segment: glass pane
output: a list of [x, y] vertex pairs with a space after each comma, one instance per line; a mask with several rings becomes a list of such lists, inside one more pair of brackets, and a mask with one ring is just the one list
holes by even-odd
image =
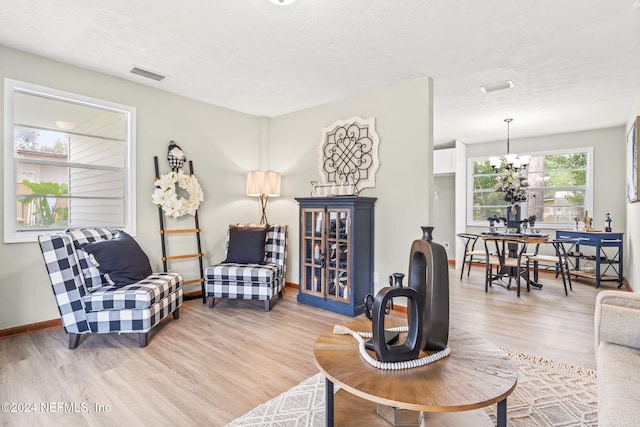
[[64, 162], [68, 161], [69, 143], [69, 135], [63, 132], [40, 130], [24, 126], [14, 126], [14, 140], [16, 157], [37, 159], [41, 159], [49, 161], [59, 161]]
[[323, 211], [316, 211], [315, 213], [315, 217], [312, 224], [314, 224], [314, 235], [318, 237], [322, 235], [323, 215]]
[[348, 213], [346, 212], [340, 212], [339, 219], [340, 217], [339, 226], [339, 238], [344, 239], [348, 238], [347, 237], [347, 221]]
[[487, 218], [495, 216], [499, 218], [506, 218], [506, 206], [499, 207], [495, 206], [484, 207], [474, 206], [473, 211], [473, 220], [475, 221], [486, 222], [487, 225], [490, 225]]
[[529, 211], [536, 215], [539, 221], [554, 223], [570, 223], [574, 222], [575, 217], [581, 218], [584, 214], [584, 208], [585, 190], [575, 190], [571, 191], [561, 190], [536, 190], [531, 192], [536, 194], [535, 200], [533, 200], [529, 206]]
[[545, 161], [544, 170], [586, 170], [587, 162], [587, 153], [583, 152], [579, 153], [570, 153], [549, 155], [545, 156]]
[[331, 211], [328, 214], [329, 223], [328, 226], [328, 237], [332, 238], [336, 238], [337, 229], [338, 217], [337, 218], [338, 213]]
[[473, 163], [474, 175], [479, 174], [492, 174], [495, 172], [494, 171], [490, 164], [488, 160], [484, 161], [478, 161]]
[[126, 167], [126, 145], [127, 115], [122, 112], [115, 112], [65, 99], [60, 99], [16, 91], [14, 95], [14, 137], [16, 157], [33, 158], [49, 161], [66, 161], [96, 165]]
[[[71, 168], [64, 166], [18, 163], [16, 169], [17, 195], [39, 194], [44, 191], [50, 195], [69, 194], [73, 197], [118, 198], [124, 198], [124, 192], [126, 176], [125, 171], [115, 171], [79, 168]], [[60, 187], [54, 189], [55, 185], [64, 186], [64, 193]]]
[[303, 236], [307, 237], [311, 236], [312, 231], [312, 227], [313, 221], [312, 222], [313, 213], [308, 211], [303, 211], [302, 215], [303, 217]]
[[475, 207], [476, 205], [483, 206], [488, 206], [492, 205], [497, 206], [506, 206], [507, 204], [504, 200], [504, 194], [500, 192], [492, 191], [490, 192], [477, 192], [473, 194], [473, 203]]
[[75, 163], [80, 163], [90, 165], [96, 165], [122, 168], [126, 167], [126, 143], [118, 140], [107, 140], [89, 136], [75, 135], [71, 135], [69, 145], [69, 161]]
[[327, 285], [328, 287], [327, 292], [328, 296], [335, 296], [337, 291], [335, 277], [336, 279], [336, 274], [335, 270], [331, 269], [327, 269], [327, 278], [328, 280]]
[[473, 179], [473, 189], [478, 190], [495, 189], [498, 184], [498, 174], [493, 173], [489, 175], [475, 175]]
[[543, 210], [543, 221], [547, 223], [562, 223], [567, 224], [574, 223], [576, 219], [580, 220], [582, 214], [583, 216], [584, 208], [577, 209], [563, 206], [545, 206]]
[[126, 148], [126, 143], [122, 141], [103, 139], [90, 136], [73, 134], [55, 131], [39, 130], [22, 126], [17, 126], [14, 131], [14, 139], [17, 158], [33, 159], [50, 162], [69, 162], [121, 168], [125, 168]]
[[18, 163], [16, 170], [16, 229], [39, 227], [63, 228], [67, 226], [124, 226], [125, 171], [113, 171], [77, 168], [71, 168], [64, 166]]
[[348, 299], [347, 275], [345, 271], [339, 270], [336, 275], [333, 283], [337, 285], [336, 290], [336, 297], [344, 299]]
[[113, 171], [89, 169], [77, 168], [70, 168], [69, 186], [70, 194], [74, 197], [90, 197], [113, 198], [124, 198], [125, 181], [126, 179], [125, 171]]
[[116, 112], [72, 101], [16, 91], [14, 95], [14, 120], [16, 126], [27, 126], [42, 130], [61, 131], [67, 131], [75, 134], [88, 135], [105, 139], [125, 140], [127, 127], [126, 116], [123, 112]]
[[313, 276], [313, 269], [309, 267], [305, 267], [305, 278], [304, 282], [305, 286], [305, 290], [310, 292], [313, 291], [313, 285], [314, 281]]
[[22, 230], [29, 229], [65, 229], [68, 225], [68, 199], [65, 197], [58, 197], [51, 195], [36, 196], [17, 196], [17, 208], [16, 229]]
[[[17, 185], [16, 190], [17, 195], [41, 194], [41, 193], [57, 195], [64, 194], [68, 194], [69, 178], [69, 168], [62, 166], [22, 163], [18, 163], [16, 169], [16, 181]], [[55, 185], [64, 186], [64, 193], [61, 188], [54, 189]]]
[[124, 199], [78, 199], [70, 198], [69, 203], [70, 214], [69, 221], [69, 227], [95, 227], [99, 226], [114, 227], [124, 227], [125, 223], [124, 210]]

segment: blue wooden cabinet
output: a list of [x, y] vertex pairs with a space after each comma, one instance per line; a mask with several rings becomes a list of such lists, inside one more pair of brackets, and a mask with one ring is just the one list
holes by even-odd
[[[595, 232], [575, 230], [556, 230], [556, 238], [560, 239], [565, 238], [577, 239], [578, 241], [570, 257], [571, 268], [570, 274], [580, 277], [591, 278], [595, 280], [595, 288], [599, 287], [602, 282], [609, 281], [618, 282], [618, 287], [622, 287], [623, 281], [623, 237], [624, 233], [606, 232]], [[587, 246], [595, 248], [589, 253], [581, 250], [580, 246]], [[574, 255], [579, 252], [584, 253], [580, 256]]]
[[351, 316], [356, 316], [364, 312], [364, 301], [366, 294], [373, 292], [374, 229], [374, 206], [376, 198], [349, 196], [337, 196], [335, 197], [319, 197], [297, 198], [300, 209], [300, 285], [297, 300], [302, 303]]

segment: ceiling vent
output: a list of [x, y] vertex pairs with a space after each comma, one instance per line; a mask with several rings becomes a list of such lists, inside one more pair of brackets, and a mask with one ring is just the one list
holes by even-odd
[[510, 80], [506, 81], [485, 85], [480, 88], [484, 93], [494, 92], [495, 91], [512, 88], [514, 87], [514, 83]]
[[134, 66], [130, 71], [133, 75], [134, 74], [147, 78], [158, 81], [160, 81], [164, 80], [167, 76], [148, 70], [137, 67]]

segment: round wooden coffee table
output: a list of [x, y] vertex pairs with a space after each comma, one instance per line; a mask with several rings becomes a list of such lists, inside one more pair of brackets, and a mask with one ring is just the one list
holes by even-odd
[[[393, 371], [377, 369], [368, 364], [359, 353], [357, 342], [351, 335], [334, 335], [331, 329], [317, 339], [314, 349], [316, 364], [326, 378], [326, 426], [340, 425], [390, 425], [376, 414], [376, 404], [407, 410], [423, 412], [423, 425], [469, 426], [492, 425], [490, 418], [481, 408], [497, 403], [497, 426], [506, 426], [506, 398], [515, 388], [517, 381], [517, 372], [511, 359], [499, 348], [482, 338], [452, 327], [449, 338], [450, 356], [422, 367]], [[371, 323], [366, 319], [360, 319], [344, 324], [353, 331], [371, 331]], [[404, 319], [387, 318], [388, 327], [390, 322], [403, 323]], [[334, 395], [334, 384], [341, 389]]]

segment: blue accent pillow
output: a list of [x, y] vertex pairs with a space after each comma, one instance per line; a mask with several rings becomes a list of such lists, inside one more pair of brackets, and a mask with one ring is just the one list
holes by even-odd
[[117, 286], [123, 286], [131, 284], [143, 279], [150, 275], [152, 271], [148, 257], [133, 238], [126, 233], [121, 231], [117, 237], [113, 239], [89, 243], [82, 246], [84, 250], [93, 256], [98, 266], [99, 271], [105, 275], [110, 282]]
[[230, 225], [229, 230], [229, 238], [227, 252], [227, 259], [224, 261], [228, 263], [253, 264], [265, 264], [265, 251], [266, 237], [268, 230], [268, 226], [248, 226]]

